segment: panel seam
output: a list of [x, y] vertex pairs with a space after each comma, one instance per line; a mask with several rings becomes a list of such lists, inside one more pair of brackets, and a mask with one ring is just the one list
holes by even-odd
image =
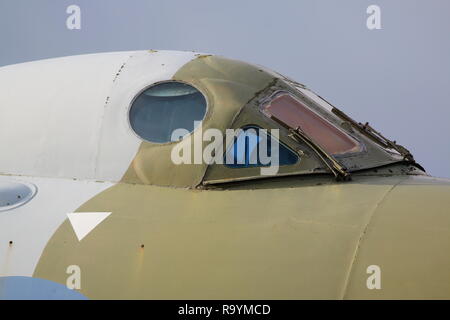
[[377, 203], [369, 216], [367, 222], [362, 230], [353, 254], [352, 258], [345, 280], [341, 294], [340, 298], [341, 300], [345, 299], [354, 266], [359, 253], [361, 244], [366, 233], [369, 227], [369, 226], [373, 219], [373, 217], [381, 204], [393, 190], [396, 187], [404, 180], [402, 179], [391, 186]]
[[107, 107], [110, 102], [111, 96], [115, 88], [115, 84], [123, 70], [126, 66], [132, 57], [133, 58], [136, 52], [130, 52], [130, 53], [120, 66], [113, 78], [112, 83], [109, 88], [108, 94], [103, 105], [99, 123], [96, 151], [94, 163], [93, 174], [94, 179], [98, 178], [98, 171], [100, 152], [100, 147], [102, 140], [101, 138], [104, 125], [104, 120], [106, 112]]

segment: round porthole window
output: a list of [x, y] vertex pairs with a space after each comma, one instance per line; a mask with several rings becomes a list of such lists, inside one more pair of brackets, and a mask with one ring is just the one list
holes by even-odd
[[36, 193], [37, 189], [33, 184], [17, 181], [0, 181], [0, 211], [7, 211], [18, 207], [23, 205], [32, 199]]
[[203, 119], [206, 113], [207, 105], [206, 100], [202, 93], [192, 86], [181, 82], [170, 81], [157, 84], [143, 91], [134, 101], [130, 109], [129, 118], [132, 129], [143, 139], [151, 142], [160, 143], [171, 142], [172, 133], [177, 129], [184, 129], [191, 133]]

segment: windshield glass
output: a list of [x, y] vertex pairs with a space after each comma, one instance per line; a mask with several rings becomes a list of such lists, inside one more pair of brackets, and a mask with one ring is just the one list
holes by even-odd
[[339, 155], [361, 151], [361, 146], [358, 141], [343, 131], [321, 116], [305, 104], [285, 91], [278, 94], [268, 103], [263, 108], [264, 114], [269, 117], [294, 130], [299, 129], [317, 144], [321, 146], [326, 152], [332, 155]]

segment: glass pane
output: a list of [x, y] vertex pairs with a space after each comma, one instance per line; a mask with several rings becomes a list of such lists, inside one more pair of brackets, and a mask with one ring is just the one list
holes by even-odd
[[183, 83], [175, 82], [166, 82], [154, 86], [144, 91], [134, 102], [131, 108], [129, 116], [131, 125], [134, 131], [143, 139], [153, 142], [162, 143], [171, 141], [172, 132], [177, 129], [185, 129], [191, 133], [195, 128], [195, 122], [199, 123], [203, 119], [206, 112], [206, 101], [204, 97], [198, 90], [191, 86]]
[[265, 113], [294, 129], [299, 128], [309, 136], [314, 142], [318, 144], [327, 152], [333, 155], [343, 154], [351, 152], [356, 152], [360, 151], [360, 144], [350, 136], [323, 118], [308, 107], [293, 97], [287, 94], [283, 94], [276, 97], [264, 108]]
[[[264, 163], [260, 157], [260, 151], [272, 159], [277, 156], [272, 154], [272, 143], [278, 143], [279, 148], [278, 161], [279, 165], [291, 165], [297, 163], [299, 157], [295, 153], [269, 135], [264, 133], [259, 127], [244, 127], [241, 133], [236, 137], [233, 145], [227, 152], [224, 158], [224, 162], [226, 166], [233, 168], [258, 167], [271, 165], [271, 163]], [[261, 150], [261, 143], [265, 138], [267, 142], [267, 150]]]

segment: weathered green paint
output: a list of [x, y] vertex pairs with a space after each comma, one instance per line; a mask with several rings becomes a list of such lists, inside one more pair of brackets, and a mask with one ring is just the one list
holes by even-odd
[[[323, 169], [314, 154], [284, 136], [280, 139], [291, 148], [304, 152], [299, 165], [280, 169], [280, 174], [298, 175], [257, 180], [259, 168], [234, 170], [218, 165], [174, 165], [169, 156], [175, 143], [159, 144], [143, 142], [122, 181], [94, 197], [78, 208], [77, 212], [113, 212], [110, 216], [79, 243], [68, 220], [64, 222], [49, 240], [33, 276], [66, 284], [66, 267], [75, 264], [81, 266], [81, 293], [93, 299], [321, 299], [450, 298], [450, 182], [429, 177], [412, 165], [400, 163], [401, 157], [390, 154], [366, 137], [359, 137], [366, 147], [364, 152], [340, 160], [354, 165], [351, 169], [374, 168], [363, 172], [353, 172], [353, 182], [337, 183]], [[276, 124], [261, 116], [258, 110], [258, 99], [280, 88], [295, 94], [295, 89], [281, 76], [248, 64], [204, 54], [183, 66], [172, 79], [189, 83], [204, 93], [208, 102], [208, 110], [202, 125], [202, 130], [237, 128], [252, 122], [267, 128], [277, 128]], [[369, 265], [381, 266], [381, 290], [369, 290], [366, 285]], [[177, 143], [189, 143], [191, 148], [202, 139], [198, 128], [189, 139]], [[207, 182], [221, 181], [248, 179], [248, 181], [206, 186]], [[335, 123], [350, 132], [351, 128], [334, 119]]]
[[[296, 181], [290, 177], [283, 183], [264, 184], [260, 189], [214, 190], [184, 190], [141, 185], [118, 184], [87, 202], [78, 211], [113, 211], [112, 215], [82, 241], [78, 242], [68, 222], [64, 223], [50, 241], [42, 256], [34, 276], [66, 283], [65, 267], [77, 263], [82, 269], [82, 293], [91, 298], [170, 299], [280, 299], [401, 298], [450, 298], [449, 213], [444, 207], [449, 204], [450, 182], [439, 186], [423, 185], [432, 179], [427, 177], [421, 179], [405, 176], [388, 177], [357, 177], [350, 183], [336, 183], [327, 178]], [[382, 267], [382, 290], [367, 290], [365, 269], [373, 263]]]

